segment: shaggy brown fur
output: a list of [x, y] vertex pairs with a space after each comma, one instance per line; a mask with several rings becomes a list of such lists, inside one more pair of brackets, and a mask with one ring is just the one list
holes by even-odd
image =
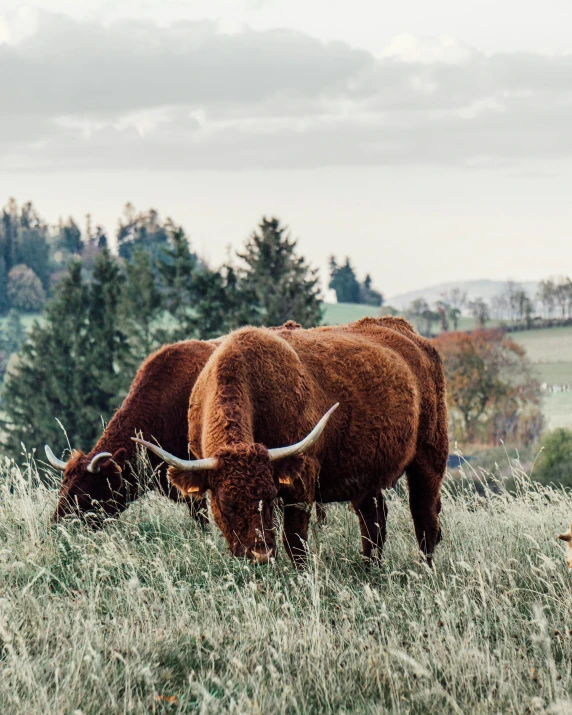
[[[146, 359], [138, 371], [127, 396], [93, 449], [86, 456], [78, 450], [74, 452], [66, 467], [54, 519], [96, 511], [93, 523], [98, 526], [104, 516], [110, 516], [121, 512], [145, 491], [135, 478], [136, 445], [129, 439], [141, 431], [145, 439], [156, 440], [168, 446], [170, 452], [188, 459], [187, 416], [189, 396], [199, 374], [220, 341], [206, 341], [190, 340], [163, 347]], [[165, 465], [153, 454], [148, 452], [153, 467], [158, 467], [156, 483], [148, 484], [147, 489], [156, 488], [174, 500], [181, 500], [181, 493], [168, 482]], [[191, 514], [202, 523], [207, 519], [206, 501], [187, 500]], [[99, 452], [110, 452], [114, 457], [99, 463], [100, 472], [93, 474], [86, 470], [91, 460]]]
[[[405, 471], [408, 477], [411, 510], [418, 541], [429, 562], [439, 538], [440, 489], [448, 456], [447, 417], [443, 368], [437, 351], [402, 318], [365, 319], [345, 326], [300, 330], [242, 329], [228, 336], [210, 358], [192, 390], [188, 415], [190, 448], [199, 457], [216, 457], [219, 465], [215, 471], [189, 472], [169, 471], [170, 479], [185, 494], [210, 492], [213, 515], [234, 554], [250, 556], [265, 561], [277, 552], [272, 509], [277, 494], [284, 502], [284, 544], [293, 561], [304, 559], [311, 505], [317, 499], [322, 502], [350, 501], [359, 517], [364, 557], [380, 554], [386, 534], [386, 509], [382, 490], [393, 486]], [[307, 435], [326, 411], [336, 402], [340, 403], [320, 440], [306, 455], [270, 463], [266, 449], [293, 444]]]

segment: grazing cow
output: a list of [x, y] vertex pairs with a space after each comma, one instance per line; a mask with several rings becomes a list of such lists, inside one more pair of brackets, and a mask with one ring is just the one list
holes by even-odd
[[[70, 515], [80, 515], [94, 511], [92, 518], [95, 525], [100, 525], [104, 517], [118, 514], [148, 489], [156, 488], [174, 500], [181, 500], [182, 494], [168, 482], [165, 465], [153, 454], [151, 461], [154, 467], [159, 465], [157, 484], [142, 485], [135, 476], [136, 447], [130, 438], [140, 431], [146, 438], [163, 440], [175, 454], [188, 455], [187, 416], [189, 396], [200, 372], [220, 341], [191, 340], [165, 346], [147, 358], [138, 371], [125, 400], [112, 419], [94, 448], [87, 455], [75, 450], [67, 463], [57, 459], [50, 448], [46, 445], [46, 453], [51, 465], [64, 471], [62, 484], [54, 520]], [[186, 499], [192, 515], [202, 523], [207, 519], [206, 501]]]
[[571, 524], [569, 531], [565, 533], [559, 535], [558, 538], [566, 542], [565, 560], [569, 568], [572, 569], [572, 526]]
[[229, 335], [209, 359], [192, 390], [188, 415], [190, 447], [199, 460], [182, 460], [148, 442], [137, 440], [170, 464], [169, 477], [184, 495], [202, 498], [209, 490], [213, 517], [223, 533], [233, 554], [265, 563], [277, 553], [273, 519], [273, 502], [278, 495], [284, 502], [284, 545], [294, 563], [304, 561], [312, 501], [328, 502], [350, 501], [358, 516], [364, 557], [380, 555], [386, 535], [386, 509], [382, 489], [393, 487], [404, 471], [407, 475], [411, 510], [418, 542], [430, 565], [439, 536], [440, 489], [448, 458], [447, 416], [443, 367], [437, 351], [404, 320], [390, 317], [377, 319], [368, 318], [345, 326], [290, 331], [244, 328]]

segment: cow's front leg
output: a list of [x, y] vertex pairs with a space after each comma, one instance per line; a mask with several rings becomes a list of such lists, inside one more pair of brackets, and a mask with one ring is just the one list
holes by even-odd
[[315, 500], [316, 482], [320, 467], [319, 462], [311, 456], [299, 457], [297, 463], [293, 461], [285, 472], [279, 477], [280, 489], [279, 493], [283, 501], [284, 519], [283, 542], [287, 553], [296, 566], [303, 566], [306, 560], [309, 523], [313, 504]]
[[308, 532], [312, 503], [302, 502], [297, 502], [286, 497], [284, 500], [284, 521], [283, 540], [284, 546], [294, 565], [301, 567], [305, 565], [307, 553]]
[[203, 529], [207, 527], [209, 523], [208, 506], [206, 498], [191, 498], [187, 497], [185, 500], [188, 506], [190, 515], [199, 525]]
[[379, 561], [385, 540], [386, 536], [386, 529], [387, 507], [382, 492], [380, 491], [372, 496], [371, 494], [364, 498], [351, 503], [359, 519], [362, 545], [362, 553], [364, 557], [373, 561]]

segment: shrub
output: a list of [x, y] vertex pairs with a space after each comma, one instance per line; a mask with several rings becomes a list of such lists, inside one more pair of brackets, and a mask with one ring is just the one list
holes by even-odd
[[548, 434], [544, 440], [543, 449], [535, 465], [532, 476], [536, 480], [544, 484], [555, 483], [572, 488], [572, 429], [558, 428]]
[[31, 268], [23, 264], [19, 264], [10, 270], [8, 275], [7, 292], [10, 303], [13, 308], [27, 312], [34, 312], [39, 311], [43, 308], [46, 298], [44, 289], [40, 280]]
[[541, 397], [540, 386], [533, 373], [532, 367], [523, 348], [506, 336], [499, 330], [476, 330], [471, 333], [457, 332], [440, 334], [433, 343], [442, 355], [447, 383], [447, 393], [451, 416], [451, 427], [455, 429], [453, 436], [459, 440], [492, 443], [520, 436], [527, 443], [534, 441], [542, 427], [542, 420], [538, 407]]

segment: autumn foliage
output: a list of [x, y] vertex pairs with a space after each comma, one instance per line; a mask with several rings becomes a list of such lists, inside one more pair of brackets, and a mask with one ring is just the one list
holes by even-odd
[[540, 386], [533, 373], [531, 365], [523, 348], [512, 340], [500, 328], [468, 332], [444, 333], [433, 340], [444, 361], [453, 436], [460, 440], [487, 443], [513, 438], [522, 443], [529, 443], [537, 437], [542, 427], [542, 417], [538, 406], [540, 401]]

